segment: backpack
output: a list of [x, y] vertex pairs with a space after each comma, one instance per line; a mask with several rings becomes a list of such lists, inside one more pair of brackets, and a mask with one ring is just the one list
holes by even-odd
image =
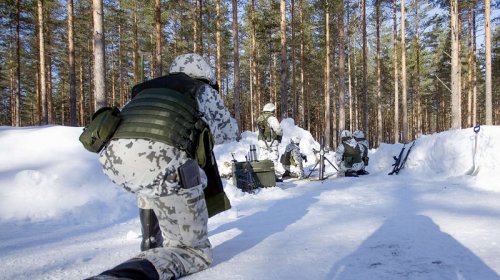
[[79, 138], [79, 140], [88, 151], [95, 153], [99, 153], [106, 144], [111, 138], [116, 130], [121, 120], [120, 115], [120, 110], [116, 107], [103, 107], [98, 110], [92, 115], [91, 122], [85, 126], [82, 133]]
[[259, 140], [263, 140], [269, 142], [273, 140], [274, 140], [274, 134], [272, 129], [269, 125], [268, 123], [268, 119], [272, 116], [272, 114], [267, 112], [264, 112], [257, 120], [257, 126], [259, 130], [258, 138]]

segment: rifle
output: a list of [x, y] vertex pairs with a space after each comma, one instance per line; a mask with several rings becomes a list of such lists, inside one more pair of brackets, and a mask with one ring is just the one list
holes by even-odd
[[402, 156], [404, 152], [406, 143], [405, 145], [404, 143], [402, 150], [400, 152], [398, 157], [394, 156], [393, 157], [394, 161], [395, 159], [395, 163], [391, 166], [394, 166], [393, 169], [388, 175], [393, 175], [394, 173], [398, 174], [399, 170], [398, 171], [399, 167], [402, 157]]

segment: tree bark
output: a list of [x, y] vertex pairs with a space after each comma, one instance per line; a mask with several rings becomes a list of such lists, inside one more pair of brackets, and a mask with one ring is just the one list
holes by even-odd
[[368, 59], [367, 55], [368, 49], [367, 43], [366, 10], [366, 0], [362, 0], [362, 28], [363, 36], [362, 34], [363, 46], [363, 63], [362, 76], [363, 90], [362, 88], [363, 96], [363, 114], [362, 125], [366, 136], [368, 137], [369, 133], [367, 120], [368, 114], [368, 86], [367, 77], [368, 65], [367, 67]]
[[306, 117], [308, 114], [306, 109], [306, 105], [307, 99], [305, 89], [305, 76], [304, 71], [305, 67], [304, 60], [304, 34], [303, 22], [304, 24], [303, 13], [304, 8], [303, 5], [303, 0], [300, 0], [299, 16], [299, 20], [300, 24], [299, 23], [300, 45], [300, 70], [301, 84], [302, 110], [300, 116], [300, 124], [305, 128], [309, 128], [309, 125], [305, 125], [309, 122], [306, 122]]
[[[217, 63], [216, 61], [217, 67], [217, 82], [220, 87], [222, 84], [222, 56], [221, 52], [222, 46], [221, 47], [222, 42], [221, 35], [221, 0], [216, 0], [216, 45], [217, 51], [216, 49]], [[222, 91], [223, 90], [219, 90], [219, 94], [223, 97]]]
[[472, 19], [472, 35], [473, 41], [472, 39], [473, 57], [473, 98], [472, 121], [472, 125], [476, 125], [477, 123], [477, 58], [476, 39], [475, 41], [476, 35], [476, 15], [475, 10], [477, 6], [477, 0], [473, 0]]
[[68, 18], [67, 22], [68, 26], [68, 49], [69, 83], [69, 126], [77, 126], [76, 101], [76, 88], [75, 65], [75, 60], [74, 37], [74, 27], [73, 12], [74, 14], [73, 0], [68, 0], [67, 4], [68, 14]]
[[252, 109], [252, 130], [254, 129], [253, 116], [253, 111], [260, 112], [260, 93], [258, 88], [257, 77], [257, 54], [256, 33], [255, 4], [255, 0], [252, 0], [251, 9], [251, 25], [252, 29], [251, 38], [252, 47], [251, 54], [251, 79], [252, 93], [255, 92], [254, 96], [255, 100], [253, 100]]
[[133, 31], [132, 38], [132, 42], [133, 62], [134, 84], [139, 84], [139, 66], [138, 35], [138, 0], [134, 0], [133, 18], [132, 33]]
[[377, 52], [376, 56], [377, 64], [377, 94], [376, 98], [377, 114], [377, 138], [376, 136], [377, 141], [374, 146], [379, 146], [382, 141], [382, 123], [381, 100], [381, 61], [380, 56], [381, 58], [380, 49], [380, 17], [381, 12], [380, 10], [381, 0], [377, 0], [376, 3], [376, 46]]
[[399, 83], [398, 85], [399, 80], [398, 67], [397, 34], [397, 0], [393, 0], [393, 33], [394, 55], [393, 59], [394, 63], [394, 143], [399, 143], [399, 133], [400, 135], [399, 128]]
[[460, 109], [461, 101], [460, 97], [459, 78], [460, 67], [459, 62], [459, 34], [460, 30], [458, 28], [458, 0], [451, 0], [450, 5], [451, 27], [451, 113], [452, 111], [451, 119], [452, 121], [451, 128], [457, 129], [461, 129], [461, 113]]
[[329, 19], [330, 15], [329, 10], [329, 4], [328, 0], [327, 0], [325, 10], [326, 8], [325, 15], [325, 72], [324, 70], [325, 78], [325, 82], [324, 105], [324, 125], [325, 129], [324, 134], [325, 139], [324, 140], [324, 148], [330, 148], [331, 144], [331, 125], [330, 120], [331, 116], [330, 105], [331, 107], [330, 100], [330, 54], [331, 56], [330, 49], [330, 26]]
[[45, 51], [44, 24], [44, 17], [43, 13], [44, 7], [43, 0], [37, 0], [38, 14], [38, 29], [39, 57], [39, 66], [40, 88], [40, 110], [39, 121], [40, 125], [48, 125], [48, 112], [46, 80], [46, 74]]
[[345, 129], [345, 68], [344, 35], [344, 24], [343, 19], [344, 15], [344, 11], [343, 0], [339, 4], [338, 26], [339, 36], [339, 51], [338, 66], [339, 88], [339, 110], [338, 127], [338, 131], [341, 131]]
[[492, 102], [492, 66], [491, 59], [492, 61], [491, 46], [491, 17], [490, 0], [485, 0], [485, 57], [486, 61], [485, 62], [486, 66], [485, 73], [485, 87], [486, 85], [485, 93], [486, 91], [485, 98], [485, 105], [486, 109], [485, 116], [486, 125], [493, 125]]
[[238, 139], [240, 136], [240, 132], [242, 128], [241, 125], [240, 108], [239, 85], [240, 87], [239, 80], [239, 46], [238, 39], [239, 41], [238, 28], [238, 9], [237, 0], [232, 0], [233, 16], [233, 38], [234, 52], [233, 56], [234, 64], [234, 97], [235, 115], [239, 130], [238, 133]]
[[467, 105], [467, 126], [472, 126], [472, 77], [473, 65], [472, 58], [473, 54], [472, 47], [472, 7], [472, 3], [468, 1], [468, 14], [467, 12], [468, 18], [468, 34], [467, 38], [468, 54], [468, 69], [467, 73], [468, 77]]
[[162, 36], [162, 32], [161, 7], [161, 0], [156, 0], [155, 3], [155, 15], [156, 37], [156, 41], [155, 62], [155, 77], [159, 77], [162, 76], [162, 39], [161, 41]]
[[296, 52], [295, 47], [296, 49], [295, 30], [295, 0], [291, 0], [291, 26], [292, 44], [291, 48], [292, 52], [292, 88], [291, 90], [293, 98], [293, 108], [292, 117], [296, 122], [298, 115], [298, 97], [296, 89]]
[[105, 87], [105, 46], [104, 27], [104, 23], [103, 4], [102, 0], [93, 0], [93, 7], [94, 29], [94, 84], [96, 103], [96, 110], [107, 106], [106, 94]]
[[287, 83], [287, 60], [286, 37], [286, 0], [281, 0], [280, 5], [281, 22], [280, 26], [281, 32], [281, 82], [280, 90], [281, 98], [281, 115], [282, 119], [287, 118], [288, 116], [288, 106], [287, 102], [288, 98]]
[[408, 113], [407, 104], [407, 99], [406, 76], [406, 54], [405, 31], [405, 4], [404, 0], [402, 0], [401, 3], [401, 58], [402, 70], [401, 74], [402, 90], [402, 96], [403, 130], [403, 135], [402, 139], [405, 144], [410, 140], [408, 139], [409, 133]]
[[21, 119], [20, 115], [21, 111], [21, 63], [20, 48], [21, 50], [20, 41], [20, 0], [16, 0], [16, 66], [16, 82], [15, 80], [16, 88], [14, 106], [14, 126], [21, 126]]

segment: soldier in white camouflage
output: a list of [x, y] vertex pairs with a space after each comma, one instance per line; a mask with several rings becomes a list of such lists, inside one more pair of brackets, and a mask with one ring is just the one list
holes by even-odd
[[357, 171], [364, 169], [364, 164], [361, 157], [362, 156], [361, 151], [360, 145], [352, 138], [352, 133], [346, 129], [341, 132], [341, 142], [338, 146], [335, 152], [335, 159], [336, 163], [340, 168], [340, 173], [345, 175], [347, 177], [358, 177]]
[[259, 160], [270, 160], [274, 162], [275, 170], [278, 166], [278, 160], [279, 156], [278, 149], [281, 142], [283, 133], [282, 129], [278, 120], [274, 115], [275, 109], [275, 105], [272, 103], [268, 103], [264, 105], [261, 115], [258, 117], [257, 122], [258, 132]]
[[301, 139], [297, 136], [291, 138], [290, 143], [286, 146], [284, 154], [281, 157], [281, 162], [285, 171], [282, 175], [282, 179], [285, 179], [289, 177], [303, 179], [304, 177], [303, 160], [307, 158], [300, 152], [300, 147], [299, 147]]
[[136, 86], [132, 91], [133, 98], [122, 110], [122, 121], [110, 142], [100, 155], [100, 160], [105, 174], [116, 184], [128, 191], [138, 195], [139, 208], [151, 209], [157, 218], [162, 235], [162, 244], [148, 248], [134, 258], [100, 274], [89, 279], [117, 279], [121, 277], [129, 279], [174, 279], [206, 269], [212, 263], [212, 249], [208, 237], [207, 223], [208, 219], [207, 205], [205, 200], [204, 189], [207, 185], [207, 175], [197, 164], [195, 177], [200, 176], [196, 184], [185, 186], [181, 182], [180, 167], [195, 159], [198, 163], [213, 160], [208, 152], [202, 160], [197, 154], [200, 149], [200, 144], [213, 141], [216, 145], [236, 138], [238, 126], [219, 97], [214, 72], [206, 61], [199, 54], [184, 54], [175, 58], [170, 67], [170, 74]]

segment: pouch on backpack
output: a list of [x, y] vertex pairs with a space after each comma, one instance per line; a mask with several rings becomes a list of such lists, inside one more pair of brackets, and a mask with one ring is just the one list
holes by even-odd
[[79, 138], [79, 140], [87, 150], [91, 152], [98, 153], [111, 138], [116, 130], [120, 122], [120, 110], [116, 107], [103, 107], [97, 111], [93, 114], [91, 122], [86, 126], [85, 126], [83, 131]]

